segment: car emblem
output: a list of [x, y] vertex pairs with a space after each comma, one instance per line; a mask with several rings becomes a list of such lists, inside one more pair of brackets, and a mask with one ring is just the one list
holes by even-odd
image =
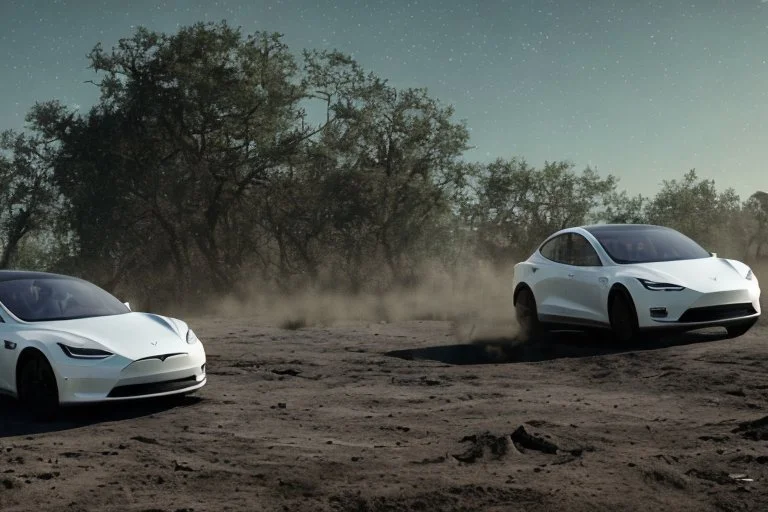
[[709, 278], [712, 279], [710, 280], [717, 281], [717, 276], [714, 276]]
[[156, 341], [152, 342], [151, 343], [152, 346], [156, 346], [158, 342]]

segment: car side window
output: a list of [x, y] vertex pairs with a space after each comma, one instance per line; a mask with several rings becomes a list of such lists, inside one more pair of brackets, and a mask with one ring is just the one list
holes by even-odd
[[551, 239], [541, 246], [540, 253], [547, 259], [560, 263], [568, 264], [566, 257], [566, 239], [569, 234], [563, 234]]
[[582, 235], [575, 233], [570, 233], [567, 245], [567, 255], [568, 264], [576, 266], [602, 266], [602, 263], [597, 253], [591, 243]]

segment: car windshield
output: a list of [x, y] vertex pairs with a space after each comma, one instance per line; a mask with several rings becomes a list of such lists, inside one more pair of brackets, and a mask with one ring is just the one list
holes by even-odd
[[686, 236], [674, 230], [667, 228], [650, 226], [646, 228], [636, 227], [623, 229], [619, 228], [607, 228], [590, 230], [614, 262], [621, 264], [645, 263], [707, 258], [711, 255], [698, 244]]
[[114, 315], [128, 313], [130, 309], [109, 293], [90, 283], [76, 279], [48, 277], [44, 278], [18, 279], [0, 282], [0, 301], [10, 312], [23, 321], [49, 321]]

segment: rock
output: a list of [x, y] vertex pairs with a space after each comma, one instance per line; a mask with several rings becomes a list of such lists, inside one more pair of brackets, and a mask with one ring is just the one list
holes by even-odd
[[507, 454], [509, 445], [509, 437], [505, 435], [501, 436], [496, 436], [488, 432], [480, 433], [482, 434], [466, 436], [459, 441], [462, 443], [471, 443], [465, 452], [453, 456], [457, 461], [468, 463], [473, 463], [482, 458], [488, 453], [491, 459], [499, 459]]
[[510, 439], [523, 448], [535, 450], [550, 454], [556, 454], [558, 450], [558, 446], [554, 443], [545, 439], [539, 435], [529, 433], [521, 424], [512, 434]]

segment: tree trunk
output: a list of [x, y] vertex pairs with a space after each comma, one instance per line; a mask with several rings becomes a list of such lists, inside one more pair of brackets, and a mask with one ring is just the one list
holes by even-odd
[[29, 232], [30, 227], [29, 223], [31, 216], [30, 210], [21, 210], [16, 218], [12, 222], [11, 229], [9, 230], [7, 243], [3, 250], [0, 260], [0, 268], [7, 269], [12, 257], [16, 254], [19, 245], [24, 236]]

